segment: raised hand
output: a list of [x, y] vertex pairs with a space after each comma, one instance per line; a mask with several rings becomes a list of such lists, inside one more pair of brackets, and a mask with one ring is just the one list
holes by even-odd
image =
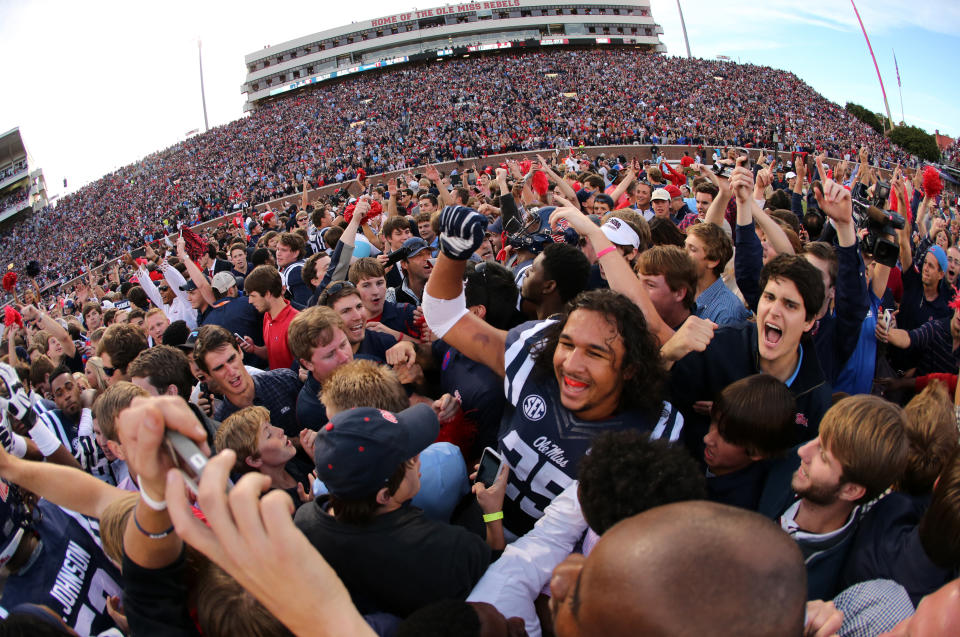
[[850, 191], [832, 179], [828, 177], [822, 160], [822, 156], [818, 156], [816, 160], [817, 169], [823, 186], [823, 193], [815, 189], [815, 196], [819, 206], [836, 224], [852, 224], [852, 204]]
[[486, 217], [469, 207], [456, 205], [458, 206], [446, 206], [441, 213], [439, 220], [440, 233], [439, 242], [441, 252], [446, 256], [452, 259], [466, 261], [479, 248], [484, 239], [488, 221]]

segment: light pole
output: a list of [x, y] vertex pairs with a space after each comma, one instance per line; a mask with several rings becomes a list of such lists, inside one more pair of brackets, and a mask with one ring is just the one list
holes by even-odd
[[202, 65], [202, 43], [198, 38], [198, 47], [199, 65], [200, 75], [201, 95], [204, 119], [205, 127], [205, 132], [209, 130], [208, 118], [207, 113], [205, 98], [204, 79]]
[[680, 0], [677, 0], [677, 5], [680, 18], [681, 24], [686, 50], [687, 58], [689, 59], [692, 57], [691, 54], [687, 32], [681, 6], [680, 4]]

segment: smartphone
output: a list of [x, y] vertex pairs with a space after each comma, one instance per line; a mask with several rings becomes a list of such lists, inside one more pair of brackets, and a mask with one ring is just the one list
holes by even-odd
[[244, 338], [238, 333], [234, 332], [233, 335], [237, 344], [241, 347], [243, 347], [246, 343]]
[[493, 485], [500, 471], [503, 464], [503, 458], [495, 451], [491, 447], [486, 447], [483, 452], [480, 461], [475, 483], [482, 483], [488, 488]]
[[[176, 468], [182, 472], [185, 482], [194, 495], [198, 495], [198, 482], [209, 459], [193, 441], [176, 431], [166, 430], [165, 437], [168, 452]], [[227, 484], [227, 492], [232, 488], [233, 482], [228, 479]]]

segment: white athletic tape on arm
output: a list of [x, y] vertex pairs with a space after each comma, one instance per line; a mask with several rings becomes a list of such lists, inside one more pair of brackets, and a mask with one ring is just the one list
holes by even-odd
[[29, 432], [30, 437], [31, 437], [44, 457], [52, 455], [61, 446], [61, 442], [57, 437], [39, 418], [36, 423]]
[[462, 292], [456, 299], [441, 299], [431, 296], [425, 289], [421, 305], [424, 317], [431, 330], [438, 338], [442, 338], [468, 311], [466, 307], [465, 292]]

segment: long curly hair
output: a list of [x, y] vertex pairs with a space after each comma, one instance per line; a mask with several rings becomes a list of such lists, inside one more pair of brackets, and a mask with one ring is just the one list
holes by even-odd
[[659, 416], [665, 396], [665, 384], [666, 374], [661, 361], [658, 342], [648, 329], [645, 318], [637, 305], [620, 293], [604, 289], [582, 292], [568, 304], [561, 319], [545, 329], [545, 338], [533, 353], [536, 373], [555, 377], [553, 361], [559, 338], [569, 316], [576, 310], [588, 310], [600, 313], [616, 326], [617, 332], [623, 337], [625, 353], [619, 372], [624, 379], [617, 411], [636, 409], [651, 418]]

